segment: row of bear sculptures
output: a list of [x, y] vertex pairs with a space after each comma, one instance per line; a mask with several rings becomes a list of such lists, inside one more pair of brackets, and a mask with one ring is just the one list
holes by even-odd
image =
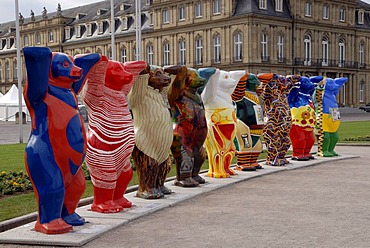
[[[209, 168], [207, 177], [226, 178], [236, 174], [230, 166], [233, 156], [237, 156], [236, 170], [247, 171], [262, 169], [257, 160], [263, 148], [261, 140], [262, 135], [267, 151], [266, 165], [281, 166], [289, 162], [286, 158], [287, 149], [292, 145], [294, 161], [314, 159], [310, 152], [315, 140], [314, 129], [318, 138], [318, 156], [337, 156], [334, 149], [338, 139], [339, 115], [336, 96], [347, 78], [306, 77], [294, 75], [285, 76], [269, 73], [254, 75], [243, 70], [227, 71], [214, 68], [193, 69], [182, 66], [170, 66], [165, 68], [149, 65], [143, 61], [120, 63], [99, 54], [88, 54], [72, 57], [62, 53], [52, 52], [48, 47], [28, 47], [23, 49], [27, 72], [27, 80], [24, 90], [24, 97], [32, 119], [32, 129], [25, 152], [26, 169], [31, 179], [38, 206], [38, 217], [35, 227], [36, 231], [48, 234], [68, 233], [75, 226], [85, 224], [85, 219], [74, 212], [85, 189], [85, 179], [80, 165], [85, 161], [90, 172], [94, 189], [94, 199], [90, 210], [103, 213], [116, 213], [133, 205], [123, 196], [133, 175], [131, 157], [138, 173], [139, 184], [136, 196], [147, 199], [158, 199], [172, 191], [163, 184], [171, 167], [171, 152], [176, 166], [176, 176], [175, 185], [183, 187], [195, 187], [206, 182], [199, 174], [202, 165], [208, 156]], [[83, 119], [78, 112], [77, 94], [82, 96], [88, 112], [89, 122], [86, 131]]]

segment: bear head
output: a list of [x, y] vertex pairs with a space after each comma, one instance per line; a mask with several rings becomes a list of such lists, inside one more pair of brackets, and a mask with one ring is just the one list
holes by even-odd
[[50, 67], [49, 82], [54, 85], [60, 87], [66, 88], [70, 88], [72, 83], [80, 79], [83, 75], [83, 70], [75, 65], [74, 66], [74, 61], [72, 57], [66, 54], [57, 52], [52, 52], [52, 59]]

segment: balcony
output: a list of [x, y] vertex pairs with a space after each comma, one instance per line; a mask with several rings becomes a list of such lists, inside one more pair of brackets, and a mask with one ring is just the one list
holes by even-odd
[[297, 56], [294, 60], [294, 66], [300, 66], [321, 67], [334, 67], [345, 68], [360, 69], [358, 68], [364, 69], [366, 68], [366, 64], [362, 63], [363, 64], [359, 64], [358, 62], [343, 60], [332, 60], [326, 59], [328, 60], [321, 59], [317, 59], [313, 58], [308, 60], [305, 58], [297, 58]]

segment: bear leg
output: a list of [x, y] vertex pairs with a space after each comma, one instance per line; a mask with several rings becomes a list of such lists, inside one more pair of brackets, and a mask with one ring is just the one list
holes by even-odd
[[124, 208], [130, 208], [132, 207], [132, 203], [125, 198], [124, 195], [128, 186], [128, 185], [131, 180], [133, 176], [133, 171], [131, 167], [128, 172], [122, 172], [118, 178], [117, 182], [116, 183], [116, 187], [114, 191], [113, 200], [116, 204], [121, 206]]

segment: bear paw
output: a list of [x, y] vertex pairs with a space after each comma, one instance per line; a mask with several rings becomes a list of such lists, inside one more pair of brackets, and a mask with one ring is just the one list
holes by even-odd
[[35, 225], [35, 229], [38, 233], [39, 232], [47, 234], [63, 234], [73, 230], [73, 227], [65, 222], [62, 218], [58, 218], [60, 219], [56, 219], [48, 223], [41, 224], [38, 219]]

